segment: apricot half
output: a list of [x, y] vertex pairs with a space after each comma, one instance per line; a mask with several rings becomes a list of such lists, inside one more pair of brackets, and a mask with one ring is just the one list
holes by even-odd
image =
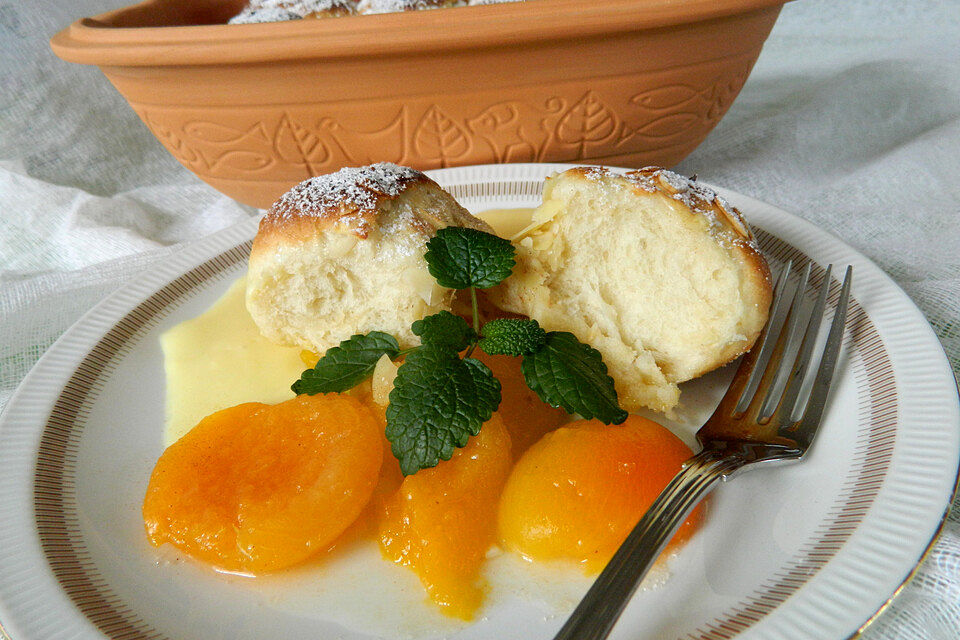
[[163, 453], [152, 472], [143, 506], [143, 516], [149, 540], [156, 546], [168, 542], [188, 554], [223, 570], [256, 573], [289, 567], [328, 547], [362, 512], [377, 483], [383, 455], [383, 439], [376, 416], [357, 399], [341, 394], [301, 396], [276, 405], [243, 404], [211, 414]]
[[368, 398], [362, 400], [375, 416], [377, 420], [382, 449], [382, 462], [377, 481], [365, 508], [353, 523], [334, 542], [330, 550], [342, 548], [357, 540], [378, 540], [380, 522], [388, 501], [392, 500], [397, 492], [404, 478], [401, 472], [398, 460], [393, 455], [390, 442], [385, 435], [386, 420], [385, 409]]
[[526, 383], [521, 370], [522, 358], [500, 355], [492, 356], [477, 350], [473, 355], [488, 366], [494, 375], [501, 383], [501, 401], [498, 410], [510, 434], [514, 456], [519, 456], [544, 435], [561, 425], [570, 421], [570, 415], [562, 409], [556, 408], [544, 403]]
[[[499, 512], [500, 535], [505, 547], [534, 560], [567, 559], [582, 563], [588, 572], [600, 571], [658, 495], [691, 455], [691, 451], [682, 441], [661, 425], [638, 416], [631, 416], [620, 426], [607, 426], [595, 420], [575, 422], [547, 434], [518, 460], [503, 491]], [[670, 544], [676, 544], [685, 539], [695, 530], [699, 515], [696, 511], [682, 526]]]
[[450, 460], [440, 462], [436, 467], [422, 470], [404, 479], [397, 493], [386, 503], [380, 530], [381, 549], [388, 559], [409, 567], [418, 575], [430, 598], [448, 615], [469, 620], [482, 602], [483, 591], [477, 583], [481, 565], [496, 536], [496, 514], [501, 490], [511, 467], [510, 437], [499, 415], [495, 413], [476, 436], [471, 437], [466, 447], [456, 450]]

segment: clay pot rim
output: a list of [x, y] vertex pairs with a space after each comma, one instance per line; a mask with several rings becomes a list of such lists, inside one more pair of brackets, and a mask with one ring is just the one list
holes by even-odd
[[117, 27], [116, 23], [134, 10], [141, 12], [165, 0], [148, 0], [141, 3], [77, 21], [50, 39], [54, 54], [70, 62], [108, 66], [146, 66], [225, 65], [307, 59], [348, 57], [353, 58], [506, 45], [532, 41], [573, 39], [708, 20], [784, 4], [784, 0], [609, 0], [599, 3], [577, 0], [548, 0], [323, 20], [309, 20], [243, 25], [224, 25]]

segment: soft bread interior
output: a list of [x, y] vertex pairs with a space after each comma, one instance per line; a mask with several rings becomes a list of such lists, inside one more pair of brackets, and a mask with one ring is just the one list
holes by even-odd
[[535, 211], [531, 225], [514, 239], [519, 241], [518, 268], [495, 295], [495, 301], [511, 311], [535, 317], [546, 329], [570, 331], [599, 350], [616, 382], [622, 405], [630, 411], [642, 406], [664, 411], [677, 403], [679, 391], [676, 385], [724, 363], [750, 346], [764, 320], [757, 321], [756, 301], [749, 293], [754, 276], [723, 236], [714, 232], [716, 220], [692, 211], [682, 202], [660, 191], [646, 192], [619, 178], [590, 179], [579, 174], [561, 175], [546, 182], [543, 204]]
[[434, 200], [429, 192], [412, 189], [398, 198], [386, 199], [380, 204], [377, 221], [366, 238], [335, 228], [316, 234], [299, 242], [287, 244], [251, 260], [247, 297], [247, 306], [264, 335], [275, 342], [299, 346], [320, 353], [357, 333], [383, 331], [394, 335], [404, 348], [419, 342], [410, 329], [411, 322], [450, 307], [453, 292], [439, 286], [430, 275], [423, 257], [425, 244], [435, 229], [446, 225], [443, 215], [431, 213], [443, 204]]

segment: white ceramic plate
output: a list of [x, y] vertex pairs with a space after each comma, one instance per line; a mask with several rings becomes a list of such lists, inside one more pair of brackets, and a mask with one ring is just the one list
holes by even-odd
[[[139, 509], [150, 471], [162, 449], [164, 378], [158, 336], [168, 328], [203, 311], [242, 271], [256, 222], [252, 220], [200, 241], [110, 296], [81, 319], [43, 356], [5, 409], [0, 426], [0, 620], [12, 640], [48, 640], [56, 638], [344, 638], [366, 638], [381, 625], [393, 635], [424, 635], [395, 610], [425, 618], [422, 593], [405, 571], [370, 557], [342, 562], [323, 579], [285, 582], [263, 589], [157, 552], [145, 541]], [[907, 579], [938, 531], [955, 487], [960, 441], [957, 388], [943, 351], [927, 323], [905, 294], [871, 262], [832, 236], [783, 211], [735, 193], [723, 192], [748, 217], [774, 267], [786, 259], [813, 262], [815, 285], [827, 263], [854, 265], [853, 298], [837, 380], [817, 445], [803, 464], [745, 474], [717, 489], [703, 528], [671, 563], [672, 576], [659, 587], [636, 595], [613, 635], [617, 638], [768, 638], [825, 640], [853, 635]], [[431, 174], [470, 210], [537, 205], [542, 178], [564, 165], [505, 165], [447, 169]], [[460, 639], [550, 639], [565, 615], [534, 589], [518, 595], [502, 589], [494, 593], [478, 621], [462, 629], [446, 628], [442, 634]], [[682, 419], [668, 424], [688, 440], [724, 390], [730, 368], [684, 386]], [[370, 579], [363, 562], [386, 566], [390, 580]]]

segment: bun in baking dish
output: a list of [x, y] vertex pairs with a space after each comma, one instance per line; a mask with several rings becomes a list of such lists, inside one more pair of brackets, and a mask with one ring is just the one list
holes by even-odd
[[354, 334], [380, 330], [395, 335], [403, 348], [420, 344], [409, 327], [417, 319], [450, 308], [454, 291], [440, 287], [429, 273], [424, 256], [426, 243], [440, 227], [452, 226], [470, 227], [490, 232], [490, 227], [472, 216], [432, 180], [418, 171], [386, 162], [359, 168], [348, 168], [301, 182], [277, 201], [261, 221], [250, 255], [246, 296], [247, 308], [263, 335], [274, 342], [296, 346], [321, 354]]
[[371, 14], [390, 13], [434, 9], [461, 6], [466, 6], [465, 0], [359, 0], [358, 5], [358, 11], [362, 14]]
[[326, 18], [341, 17], [360, 14], [374, 14], [389, 13], [512, 2], [520, 0], [291, 0], [250, 0], [241, 12], [229, 20], [229, 24], [245, 24], [294, 20], [306, 18]]
[[536, 318], [545, 329], [569, 331], [600, 351], [616, 384], [622, 406], [630, 412], [644, 407], [662, 411], [675, 407], [680, 396], [677, 384], [705, 373], [739, 356], [752, 346], [767, 319], [771, 290], [769, 268], [740, 213], [709, 189], [668, 170], [651, 167], [621, 175], [596, 167], [579, 167], [564, 172], [545, 181], [543, 204], [535, 210], [532, 224], [517, 235], [518, 254], [513, 276], [489, 293], [493, 302], [503, 309]]
[[244, 24], [287, 21], [308, 18], [332, 18], [358, 14], [357, 0], [250, 0], [242, 11], [229, 20], [229, 24]]

